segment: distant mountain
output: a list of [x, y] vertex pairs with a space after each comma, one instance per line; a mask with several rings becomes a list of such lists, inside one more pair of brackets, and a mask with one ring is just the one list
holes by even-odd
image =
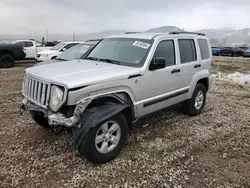
[[103, 38], [108, 36], [111, 35], [123, 34], [126, 31], [118, 30], [107, 30], [103, 31], [94, 33], [84, 34], [77, 35], [76, 33], [76, 36], [77, 40], [82, 40], [97, 39]]
[[163, 27], [152, 28], [146, 31], [146, 32], [159, 33], [166, 33], [170, 32], [175, 31], [179, 32], [183, 30], [179, 28], [174, 26], [161, 26]]
[[[250, 46], [250, 28], [241, 29], [233, 28], [227, 28], [217, 29], [209, 28], [211, 29], [206, 29], [195, 31], [203, 33], [211, 39], [212, 39], [214, 45], [230, 45], [240, 43], [248, 43]], [[106, 30], [104, 31], [86, 34], [75, 33], [75, 39], [79, 41], [82, 41], [90, 39], [97, 39], [109, 36], [109, 35], [113, 35], [120, 34], [124, 33], [126, 31], [120, 30]], [[18, 35], [4, 34], [0, 34], [0, 43], [4, 43], [2, 42], [10, 40], [27, 39], [34, 39], [40, 42], [43, 36], [35, 35], [37, 36], [26, 34], [27, 35], [22, 34]], [[143, 32], [168, 33], [172, 31], [181, 31], [183, 30], [179, 28], [174, 26], [161, 26], [163, 27], [152, 28], [148, 30], [147, 30]], [[49, 40], [55, 40], [72, 41], [73, 39], [73, 35], [65, 35], [52, 33], [50, 34], [49, 35]]]
[[250, 45], [250, 28], [244, 28], [246, 29], [239, 30], [233, 33], [232, 35], [228, 36], [226, 43], [226, 45], [232, 45], [236, 44], [234, 45], [241, 44], [246, 44]]
[[[110, 35], [114, 35], [123, 33], [126, 31], [116, 30], [105, 30], [107, 31], [95, 32], [97, 33], [81, 34], [75, 33], [75, 38], [76, 42], [78, 40], [80, 41], [92, 39], [97, 39], [109, 36]], [[41, 41], [42, 37], [45, 37], [45, 41], [46, 39], [47, 38], [45, 36], [41, 36], [25, 35], [4, 34], [0, 34], [0, 41], [6, 40], [10, 40], [14, 41], [16, 40], [20, 40], [34, 39], [38, 41]], [[53, 40], [52, 41], [56, 40], [61, 41], [61, 40], [66, 41], [72, 41], [73, 39], [73, 34], [71, 35], [53, 34], [49, 34], [49, 40]]]
[[211, 38], [218, 38], [230, 36], [234, 34], [234, 33], [238, 31], [236, 28], [229, 28], [215, 29], [209, 28], [211, 29], [206, 29], [195, 31], [198, 32], [203, 33], [207, 36]]

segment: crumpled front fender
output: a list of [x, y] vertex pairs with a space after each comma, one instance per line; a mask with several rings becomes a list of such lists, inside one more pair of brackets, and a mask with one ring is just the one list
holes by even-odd
[[89, 108], [85, 110], [81, 116], [79, 124], [77, 127], [73, 127], [72, 130], [73, 136], [73, 140], [75, 148], [78, 149], [83, 141], [84, 138], [89, 130], [105, 120], [120, 112], [130, 105], [126, 104], [123, 104], [111, 102], [107, 102], [99, 106]]

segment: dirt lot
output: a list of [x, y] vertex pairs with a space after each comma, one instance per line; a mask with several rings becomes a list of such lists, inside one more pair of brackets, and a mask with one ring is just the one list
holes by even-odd
[[0, 154], [0, 187], [121, 187], [220, 187], [250, 187], [250, 87], [240, 86], [223, 82], [218, 82], [213, 90], [208, 94], [207, 103], [203, 114], [197, 117], [190, 117], [181, 113], [179, 106], [161, 113], [139, 123], [128, 140], [125, 148], [116, 160], [101, 166], [95, 166], [80, 157], [78, 152], [73, 149], [70, 134], [66, 132], [56, 136], [34, 124], [27, 113], [20, 117], [19, 110], [19, 105], [21, 98], [21, 89], [24, 67], [20, 66], [7, 70], [0, 70]]
[[226, 72], [229, 73], [237, 71], [240, 72], [249, 72], [250, 70], [250, 58], [234, 57], [214, 57], [214, 62], [213, 60], [215, 67], [214, 65], [215, 70], [220, 71]]

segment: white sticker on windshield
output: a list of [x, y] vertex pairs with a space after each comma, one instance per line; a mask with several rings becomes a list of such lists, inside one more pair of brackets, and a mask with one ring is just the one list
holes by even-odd
[[144, 42], [136, 41], [132, 44], [135, 46], [140, 47], [146, 49], [148, 49], [150, 45], [150, 44]]

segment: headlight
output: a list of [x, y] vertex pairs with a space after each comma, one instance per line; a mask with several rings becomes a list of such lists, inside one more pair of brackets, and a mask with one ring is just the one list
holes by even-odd
[[41, 54], [42, 57], [48, 57], [48, 54]]
[[63, 100], [63, 96], [64, 90], [62, 87], [56, 86], [53, 85], [51, 88], [50, 96], [49, 107], [52, 109], [50, 110], [57, 111], [58, 109], [58, 108], [61, 104]]

